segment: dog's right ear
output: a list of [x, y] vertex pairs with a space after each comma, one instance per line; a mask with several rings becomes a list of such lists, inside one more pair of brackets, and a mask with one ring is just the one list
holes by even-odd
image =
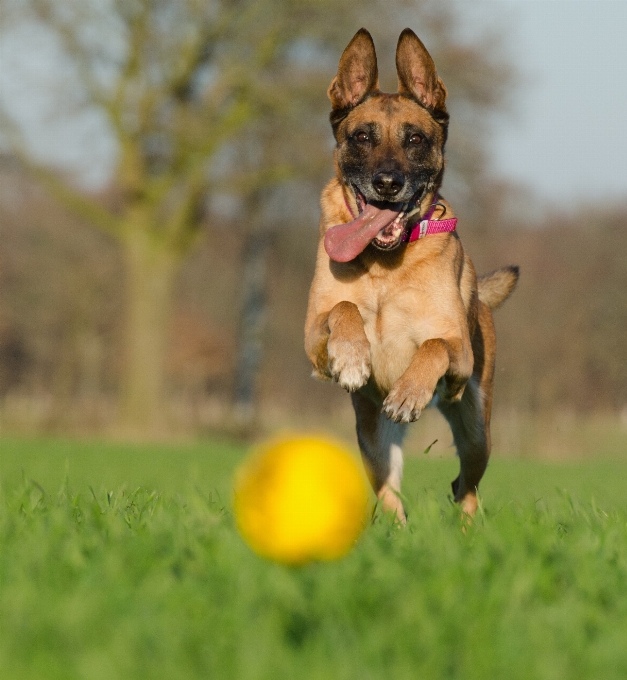
[[366, 29], [360, 28], [344, 51], [339, 62], [338, 73], [331, 83], [327, 93], [334, 111], [353, 107], [360, 103], [369, 92], [378, 91], [378, 72], [376, 55], [374, 43], [370, 34]]

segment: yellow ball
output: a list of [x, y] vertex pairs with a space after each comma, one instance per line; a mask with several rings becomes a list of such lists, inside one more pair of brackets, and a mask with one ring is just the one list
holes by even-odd
[[326, 440], [313, 437], [301, 437], [281, 440], [263, 448], [246, 459], [236, 474], [234, 506], [236, 519], [242, 536], [258, 554], [282, 563], [296, 565], [315, 560], [331, 560], [345, 555], [355, 543], [366, 523], [369, 498], [368, 485], [360, 462], [342, 447]]

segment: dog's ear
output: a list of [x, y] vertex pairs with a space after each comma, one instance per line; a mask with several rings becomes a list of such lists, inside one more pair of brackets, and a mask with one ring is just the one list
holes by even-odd
[[399, 93], [409, 94], [418, 100], [422, 105], [431, 110], [446, 112], [445, 101], [447, 92], [442, 80], [438, 77], [433, 60], [424, 45], [411, 29], [405, 28], [399, 38], [396, 54], [396, 64], [399, 87]]
[[360, 28], [342, 54], [339, 64], [337, 76], [333, 79], [327, 93], [334, 111], [355, 106], [370, 92], [378, 90], [378, 72], [375, 48], [371, 35], [366, 29]]

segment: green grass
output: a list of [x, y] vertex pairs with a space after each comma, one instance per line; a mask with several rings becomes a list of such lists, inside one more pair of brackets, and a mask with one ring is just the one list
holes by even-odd
[[0, 677], [11, 680], [134, 679], [391, 679], [442, 678], [530, 680], [622, 679], [627, 678], [627, 462], [550, 465], [527, 461], [493, 461], [484, 482], [482, 514], [464, 534], [458, 512], [448, 499], [449, 482], [456, 474], [456, 461], [414, 457], [407, 461], [405, 488], [410, 519], [406, 529], [398, 530], [384, 517], [369, 527], [354, 551], [341, 561], [292, 569], [258, 559], [239, 539], [231, 513], [231, 473], [244, 452], [236, 446], [211, 443], [188, 446], [134, 446], [56, 442], [0, 441]]

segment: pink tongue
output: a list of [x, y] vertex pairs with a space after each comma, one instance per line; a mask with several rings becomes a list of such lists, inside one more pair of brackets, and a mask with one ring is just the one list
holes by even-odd
[[325, 250], [331, 259], [337, 262], [348, 262], [359, 255], [377, 235], [380, 231], [391, 223], [398, 215], [400, 211], [388, 209], [381, 209], [371, 204], [366, 204], [365, 208], [361, 214], [351, 222], [334, 226], [327, 230], [324, 241]]

